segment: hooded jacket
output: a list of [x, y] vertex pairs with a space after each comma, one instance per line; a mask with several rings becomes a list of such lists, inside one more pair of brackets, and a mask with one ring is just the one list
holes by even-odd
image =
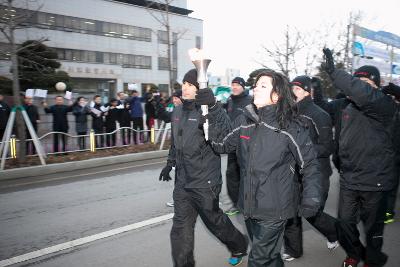
[[317, 154], [317, 157], [320, 163], [321, 167], [321, 171], [324, 177], [324, 178], [328, 178], [332, 173], [330, 162], [330, 156], [332, 153], [334, 145], [333, 142], [332, 125], [330, 116], [323, 110], [313, 102], [311, 96], [309, 96], [298, 102], [298, 109], [299, 115], [306, 119], [309, 122], [310, 136]]
[[375, 89], [368, 84], [342, 70], [335, 70], [331, 77], [335, 87], [344, 91], [351, 101], [342, 112], [341, 118], [335, 118], [341, 121], [339, 147], [341, 186], [352, 190], [367, 191], [388, 191], [393, 188], [395, 180], [395, 156], [394, 147], [391, 139], [393, 124], [393, 120], [396, 110], [396, 103], [379, 89]]
[[222, 184], [221, 167], [220, 155], [215, 152], [210, 144], [205, 139], [201, 121], [202, 116], [200, 108], [192, 101], [185, 100], [183, 104], [174, 108], [171, 118], [172, 135], [171, 146], [168, 158], [168, 165], [176, 167], [176, 186], [181, 186], [185, 188], [210, 188], [216, 185]]
[[241, 94], [236, 96], [237, 95], [231, 95], [226, 104], [225, 107], [227, 111], [229, 117], [232, 122], [243, 113], [246, 106], [252, 103], [252, 97], [247, 93], [249, 92], [245, 91]]
[[[307, 129], [298, 122], [291, 122], [285, 130], [280, 129], [277, 121], [275, 105], [263, 107], [256, 112], [254, 105], [248, 105], [245, 109], [244, 114], [238, 118], [231, 129], [229, 120], [224, 112], [218, 109], [209, 111], [210, 137], [214, 150], [220, 153], [231, 153], [235, 151], [237, 156], [240, 167], [241, 182], [240, 186], [238, 206], [246, 218], [250, 218], [266, 220], [271, 219], [286, 219], [294, 217], [298, 211], [298, 175], [296, 168], [301, 174], [303, 188], [300, 211], [309, 208], [316, 211], [320, 208], [321, 188], [321, 176], [319, 164]], [[224, 134], [227, 128], [232, 130], [228, 134]]]
[[322, 88], [320, 87], [314, 87], [314, 103], [320, 107], [330, 115], [335, 131], [334, 132], [333, 153], [332, 160], [336, 168], [340, 171], [340, 167], [341, 165], [339, 155], [339, 143], [341, 127], [342, 119], [341, 121], [343, 111], [351, 102], [347, 97], [335, 99], [329, 102], [323, 99]]

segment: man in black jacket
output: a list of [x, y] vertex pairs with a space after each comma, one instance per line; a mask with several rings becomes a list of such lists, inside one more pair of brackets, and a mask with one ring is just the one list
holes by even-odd
[[7, 124], [11, 110], [10, 108], [4, 100], [4, 96], [0, 94], [0, 140], [2, 140]]
[[[323, 234], [328, 240], [327, 244], [329, 249], [336, 249], [338, 246], [335, 224], [337, 220], [323, 211], [328, 195], [330, 183], [329, 177], [332, 173], [330, 162], [330, 158], [333, 148], [332, 126], [330, 116], [323, 110], [314, 103], [311, 97], [311, 91], [312, 87], [311, 78], [305, 75], [296, 77], [291, 83], [293, 92], [296, 98], [299, 115], [309, 124], [310, 136], [317, 154], [317, 158], [320, 164], [322, 174], [321, 179], [322, 190], [321, 194], [321, 208], [317, 215], [313, 217], [307, 218], [307, 221]], [[301, 257], [303, 252], [302, 235], [302, 222], [301, 218], [294, 218], [289, 220], [285, 227], [284, 240], [285, 252], [282, 256], [284, 260], [290, 261], [296, 258]]]
[[340, 168], [339, 147], [339, 142], [341, 127], [342, 119], [342, 111], [352, 102], [346, 96], [342, 97], [343, 93], [339, 93], [336, 98], [336, 99], [329, 102], [325, 100], [323, 96], [321, 82], [319, 78], [313, 76], [312, 80], [313, 94], [313, 99], [316, 104], [328, 113], [331, 117], [332, 123], [335, 129], [334, 134], [334, 145], [333, 150], [332, 161], [339, 172], [340, 172]]
[[[34, 104], [33, 106], [33, 99], [34, 98], [25, 96], [24, 98], [24, 102], [23, 106], [26, 111], [32, 125], [36, 133], [38, 132], [38, 122], [40, 122], [40, 118], [39, 114], [38, 109]], [[33, 142], [31, 141], [27, 141], [26, 144], [27, 150], [26, 148], [27, 155], [32, 155], [36, 153], [35, 147]], [[30, 134], [28, 129], [26, 129], [26, 139], [30, 139], [32, 138]]]
[[[339, 241], [347, 253], [347, 257], [343, 263], [344, 267], [350, 266], [354, 267], [363, 259], [365, 266], [383, 266], [387, 260], [387, 255], [382, 252], [384, 223], [387, 201], [387, 192], [394, 188], [395, 180], [395, 154], [390, 134], [396, 109], [396, 105], [393, 99], [385, 94], [379, 89], [380, 83], [380, 72], [375, 66], [363, 66], [356, 70], [353, 76], [342, 70], [335, 69], [332, 53], [329, 49], [324, 49], [325, 59], [326, 59], [325, 70], [330, 76], [335, 87], [342, 90], [352, 102], [342, 111], [339, 147], [340, 169], [340, 177], [339, 216], [338, 231]], [[366, 238], [366, 248], [360, 241], [357, 226], [359, 220], [363, 221]]]
[[229, 263], [234, 266], [240, 264], [247, 251], [247, 242], [242, 233], [236, 229], [228, 217], [219, 207], [219, 197], [222, 182], [221, 173], [221, 163], [220, 156], [214, 152], [211, 146], [205, 139], [201, 121], [202, 117], [200, 107], [194, 101], [199, 85], [197, 81], [197, 71], [193, 69], [184, 75], [182, 90], [183, 104], [174, 108], [171, 118], [172, 130], [172, 142], [168, 158], [167, 165], [160, 174], [160, 180], [167, 181], [171, 180], [169, 173], [175, 165], [176, 178], [173, 196], [174, 202], [174, 213], [173, 224], [170, 236], [173, 262], [175, 267], [191, 267], [195, 265], [193, 252], [194, 248], [194, 230], [197, 217], [200, 216], [208, 229], [224, 244], [232, 254]]
[[[232, 81], [231, 85], [232, 93], [225, 106], [228, 115], [232, 123], [244, 112], [244, 108], [252, 102], [252, 98], [245, 89], [245, 83], [244, 79], [240, 77], [235, 77]], [[234, 215], [238, 213], [237, 205], [239, 192], [240, 182], [240, 171], [235, 152], [228, 155], [228, 160], [226, 173], [227, 191], [230, 198], [232, 202], [232, 205], [226, 212], [227, 215]]]
[[47, 114], [52, 114], [53, 118], [53, 132], [62, 132], [60, 133], [54, 134], [53, 145], [53, 152], [59, 152], [59, 139], [61, 139], [62, 145], [62, 151], [65, 152], [66, 150], [66, 141], [67, 137], [64, 133], [68, 133], [69, 126], [68, 124], [67, 113], [72, 111], [72, 106], [73, 104], [71, 100], [69, 100], [69, 105], [64, 105], [64, 100], [62, 96], [55, 96], [55, 105], [48, 107], [48, 105], [45, 101], [43, 104], [44, 109]]
[[383, 87], [382, 90], [385, 93], [391, 96], [395, 101], [397, 105], [397, 110], [395, 115], [393, 119], [392, 136], [392, 141], [394, 146], [396, 157], [395, 155], [396, 169], [396, 179], [394, 188], [389, 192], [388, 196], [388, 200], [385, 222], [386, 224], [394, 222], [395, 211], [395, 206], [398, 192], [400, 176], [400, 87], [390, 82], [389, 85]]
[[[211, 105], [209, 109], [210, 137], [214, 150], [220, 153], [236, 153], [240, 167], [241, 179], [238, 207], [245, 217], [247, 229], [252, 241], [252, 249], [249, 256], [248, 267], [262, 267], [269, 266], [278, 267], [285, 266], [280, 254], [286, 220], [294, 217], [298, 214], [307, 218], [315, 215], [320, 208], [321, 175], [317, 158], [307, 128], [298, 121], [295, 114], [296, 110], [293, 93], [285, 76], [273, 71], [264, 71], [258, 75], [254, 92], [254, 104], [246, 106], [244, 113], [237, 119], [232, 127], [226, 114], [219, 106], [214, 107], [209, 91], [201, 90], [198, 95], [198, 103]], [[299, 189], [297, 185], [298, 173], [302, 174], [302, 182], [303, 186], [301, 202], [298, 206]], [[230, 131], [227, 135], [226, 128]]]

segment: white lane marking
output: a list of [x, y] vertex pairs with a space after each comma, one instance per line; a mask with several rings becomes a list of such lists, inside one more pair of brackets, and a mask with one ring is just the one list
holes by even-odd
[[102, 239], [106, 238], [148, 226], [156, 224], [172, 219], [174, 214], [172, 212], [168, 214], [164, 215], [147, 220], [132, 224], [100, 233], [70, 241], [60, 244], [42, 249], [21, 255], [15, 257], [0, 261], [0, 267], [4, 267], [19, 263], [40, 257], [61, 251], [79, 246]]
[[159, 162], [147, 163], [145, 164], [129, 166], [118, 168], [105, 170], [101, 171], [86, 173], [79, 174], [67, 176], [56, 178], [42, 180], [33, 182], [21, 183], [11, 185], [7, 186], [0, 186], [0, 189], [10, 188], [19, 186], [36, 184], [41, 183], [60, 180], [71, 178], [96, 174], [105, 173], [120, 170], [138, 167], [141, 167], [150, 165], [154, 165], [164, 163], [166, 163], [166, 161], [161, 161]]

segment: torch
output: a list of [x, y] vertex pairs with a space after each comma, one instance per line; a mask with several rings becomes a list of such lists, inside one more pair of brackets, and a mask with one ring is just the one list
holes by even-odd
[[[199, 84], [199, 88], [200, 90], [209, 88], [208, 87], [208, 83], [207, 70], [211, 60], [206, 58], [204, 51], [204, 50], [203, 50], [195, 48], [189, 50], [189, 54], [190, 58], [194, 65], [197, 71], [197, 76], [198, 76], [197, 80]], [[208, 120], [207, 118], [203, 126], [205, 137], [205, 139], [208, 140], [208, 129], [209, 127]], [[201, 108], [203, 117], [204, 115], [205, 117], [208, 113], [208, 106], [206, 105], [202, 105]]]

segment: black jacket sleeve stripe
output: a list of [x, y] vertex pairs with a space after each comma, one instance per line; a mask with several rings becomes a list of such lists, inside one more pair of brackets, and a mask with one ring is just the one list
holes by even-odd
[[301, 116], [309, 120], [310, 120], [313, 125], [316, 132], [318, 136], [320, 135], [317, 125], [314, 120], [310, 117], [305, 115], [299, 115]]
[[300, 147], [299, 146], [291, 134], [285, 131], [279, 129], [267, 124], [268, 123], [263, 122], [262, 123], [264, 126], [277, 132], [279, 132], [288, 136], [291, 141], [292, 141], [296, 148], [298, 153], [301, 164], [300, 165], [300, 166], [302, 170], [304, 166], [304, 162], [303, 157], [301, 153]]
[[[236, 143], [231, 141], [238, 139], [237, 138], [237, 134], [236, 133], [241, 129], [246, 129], [251, 127], [255, 127], [255, 124], [251, 124], [249, 125], [241, 125], [233, 130], [229, 133], [219, 142], [212, 141], [213, 148], [217, 148], [215, 147], [217, 146], [221, 148], [216, 150], [219, 151], [223, 151], [227, 153], [234, 152], [230, 150], [232, 149], [228, 149], [229, 146], [231, 146], [226, 144]], [[224, 152], [219, 152], [222, 153]]]

